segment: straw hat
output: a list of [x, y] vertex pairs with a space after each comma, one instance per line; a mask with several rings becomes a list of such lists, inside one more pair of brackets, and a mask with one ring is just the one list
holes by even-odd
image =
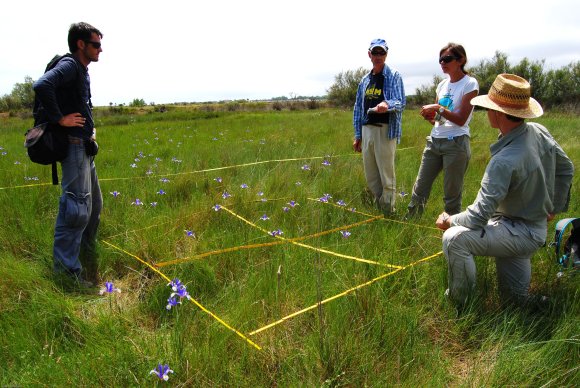
[[531, 97], [530, 84], [525, 79], [513, 74], [501, 74], [496, 77], [487, 95], [477, 96], [471, 100], [471, 105], [480, 106], [489, 109], [499, 111], [520, 118], [535, 118], [543, 115], [543, 110], [541, 106], [535, 99]]

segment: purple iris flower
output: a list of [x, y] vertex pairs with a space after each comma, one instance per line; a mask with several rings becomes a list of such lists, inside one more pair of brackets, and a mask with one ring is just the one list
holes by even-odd
[[340, 231], [340, 232], [343, 238], [348, 238], [351, 234], [350, 232], [346, 230], [344, 230]]
[[158, 203], [156, 202], [152, 202], [149, 204], [153, 207], [156, 207]]
[[168, 297], [166, 308], [167, 310], [171, 310], [171, 308], [176, 306], [181, 303], [179, 299], [175, 298], [172, 293], [172, 297], [171, 295], [169, 299]]
[[218, 204], [217, 204], [212, 207], [215, 212], [216, 210], [216, 212], [220, 210], [221, 208], [222, 207]]
[[185, 230], [186, 235], [189, 237], [196, 238], [196, 235], [194, 231], [189, 230]]
[[319, 201], [322, 202], [326, 203], [330, 201], [329, 200], [333, 197], [328, 194], [324, 194], [320, 199], [319, 197]]
[[135, 168], [137, 168], [137, 164], [135, 163], [134, 163], [130, 165], [130, 167]]
[[150, 371], [150, 375], [154, 374], [160, 379], [166, 381], [168, 381], [169, 377], [168, 374], [170, 373], [174, 373], [174, 371], [170, 369], [169, 365], [168, 364], [162, 365], [163, 364], [158, 364], [158, 366], [154, 369]]
[[310, 170], [310, 166], [306, 164], [302, 166], [301, 169], [305, 171], [309, 171]]
[[[186, 287], [178, 278], [174, 278], [168, 285], [172, 288], [173, 292], [168, 300], [168, 310], [171, 303], [170, 300], [176, 296], [177, 295], [180, 299], [184, 298], [188, 298], [189, 300], [189, 295], [186, 289]], [[175, 305], [174, 303], [173, 306]]]
[[340, 206], [346, 206], [346, 204], [343, 200], [339, 200], [338, 202], [337, 200], [337, 204]]
[[184, 286], [181, 281], [177, 278], [175, 278], [167, 284], [172, 288], [173, 291], [177, 291], [178, 288]]
[[239, 186], [243, 189], [247, 189], [248, 187], [248, 185], [244, 183]]
[[114, 198], [115, 196], [115, 198], [121, 194], [121, 193], [117, 191], [110, 192], [111, 196], [112, 194]]
[[132, 202], [132, 205], [142, 206], [143, 204], [143, 203], [140, 199], [136, 198], [134, 202]]
[[161, 189], [156, 193], [160, 195], [164, 195], [167, 193], [163, 190]]
[[219, 183], [222, 183], [222, 179], [221, 177], [217, 177], [213, 179], [215, 180], [215, 181]]
[[226, 191], [224, 191], [222, 195], [222, 198], [225, 199], [229, 198], [232, 195], [230, 194]]
[[330, 166], [331, 164], [328, 160], [324, 160], [322, 163], [322, 165], [326, 166]]
[[288, 206], [289, 204], [291, 208], [292, 206], [292, 208], [299, 205], [296, 201], [292, 200], [289, 203], [288, 201]]
[[291, 209], [289, 207], [285, 206], [281, 209], [285, 212], [287, 212]]
[[106, 293], [110, 294], [114, 292], [116, 292], [120, 293], [122, 291], [119, 289], [114, 287], [113, 283], [111, 282], [105, 282], [105, 284], [103, 288], [102, 287], [98, 294], [102, 295]]
[[276, 236], [280, 236], [284, 233], [279, 229], [269, 232], [270, 235], [274, 237]]
[[163, 183], [167, 183], [171, 181], [167, 178], [161, 178], [159, 181]]
[[264, 215], [259, 218], [264, 221], [271, 219], [266, 215], [266, 214], [262, 214]]
[[176, 292], [172, 293], [170, 297], [175, 297], [176, 295], [179, 296], [180, 299], [187, 298], [189, 299], [189, 294], [187, 291], [185, 286], [182, 286], [178, 288]]

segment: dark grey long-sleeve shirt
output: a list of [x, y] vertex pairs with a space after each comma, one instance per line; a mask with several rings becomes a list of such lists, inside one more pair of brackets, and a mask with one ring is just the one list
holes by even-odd
[[481, 182], [481, 187], [474, 202], [463, 212], [452, 216], [450, 222], [454, 225], [460, 225], [472, 229], [479, 229], [486, 225], [488, 220], [498, 215], [524, 222], [533, 234], [545, 240], [548, 214], [556, 214], [567, 210], [574, 171], [573, 163], [545, 127], [536, 123], [523, 123], [491, 145], [490, 150], [492, 156]]

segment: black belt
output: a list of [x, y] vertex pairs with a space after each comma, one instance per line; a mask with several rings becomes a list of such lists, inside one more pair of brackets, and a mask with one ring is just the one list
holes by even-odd
[[83, 144], [83, 139], [75, 137], [69, 136], [68, 139], [70, 144], [75, 144], [79, 145]]

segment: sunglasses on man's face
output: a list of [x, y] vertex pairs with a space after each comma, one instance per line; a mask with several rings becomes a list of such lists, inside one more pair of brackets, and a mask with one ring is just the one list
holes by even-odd
[[376, 50], [378, 51], [371, 51], [371, 54], [374, 56], [382, 56], [386, 55], [386, 51], [380, 50]]
[[89, 41], [85, 41], [85, 43], [92, 45], [93, 48], [97, 49], [101, 48], [101, 42]]
[[458, 59], [458, 58], [452, 55], [447, 55], [439, 58], [439, 63], [443, 62], [444, 63], [449, 63], [454, 60]]

